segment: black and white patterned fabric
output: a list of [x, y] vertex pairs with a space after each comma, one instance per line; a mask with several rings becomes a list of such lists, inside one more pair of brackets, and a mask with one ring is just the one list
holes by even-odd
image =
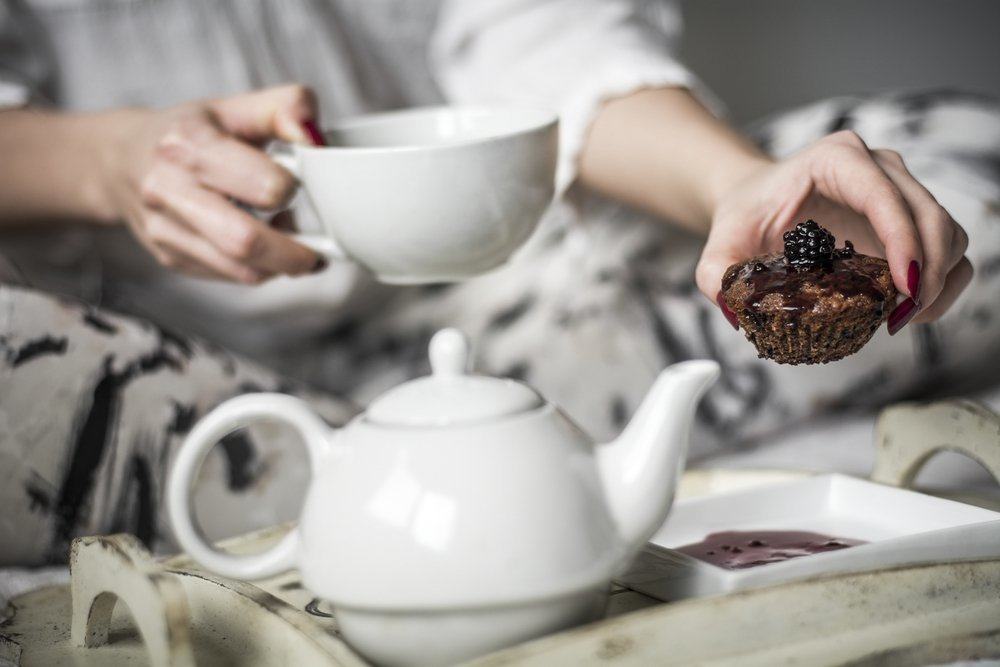
[[[0, 505], [0, 567], [65, 562], [72, 537], [120, 531], [135, 534], [152, 548], [170, 547], [170, 530], [162, 505], [169, 462], [186, 433], [208, 410], [232, 395], [256, 391], [282, 391], [306, 397], [327, 420], [338, 425], [354, 413], [352, 406], [307, 391], [209, 344], [181, 337], [143, 321], [117, 315], [20, 287], [0, 285]], [[306, 481], [305, 457], [289, 433], [265, 426], [227, 436], [205, 464], [196, 498], [204, 530], [216, 536], [229, 535], [287, 519], [295, 512], [300, 496], [288, 490], [302, 487]]]
[[[0, 284], [0, 507], [0, 566], [64, 561], [68, 542], [76, 534], [131, 531], [155, 548], [170, 548], [162, 491], [172, 454], [195, 420], [230, 395], [257, 390], [289, 391], [307, 397], [331, 423], [340, 423], [379, 391], [427, 370], [426, 344], [436, 328], [457, 325], [474, 339], [479, 370], [529, 381], [601, 440], [619, 432], [655, 376], [665, 365], [690, 358], [717, 358], [725, 373], [701, 405], [692, 456], [696, 462], [765, 444], [769, 435], [821, 412], [862, 407], [934, 390], [952, 394], [1000, 379], [1000, 112], [995, 102], [967, 95], [935, 93], [827, 100], [771, 119], [751, 129], [761, 144], [783, 156], [834, 130], [856, 130], [871, 146], [898, 149], [914, 173], [968, 231], [976, 278], [956, 305], [937, 324], [908, 326], [892, 339], [883, 330], [857, 355], [827, 366], [788, 367], [757, 359], [755, 350], [694, 287], [693, 274], [701, 240], [579, 191], [550, 215], [532, 241], [507, 268], [462, 284], [398, 289], [372, 315], [344, 317], [327, 331], [268, 355], [268, 364], [322, 388], [326, 393], [309, 392], [276, 374], [195, 339], [174, 334], [147, 322], [75, 303], [23, 286]], [[286, 448], [291, 436], [263, 427], [227, 438], [206, 465], [199, 493], [201, 521], [210, 535], [228, 534], [294, 516], [306, 475], [305, 458]]]

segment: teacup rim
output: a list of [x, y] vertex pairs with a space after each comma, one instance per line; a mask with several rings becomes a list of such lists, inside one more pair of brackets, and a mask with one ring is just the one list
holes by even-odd
[[517, 129], [482, 137], [456, 140], [451, 142], [381, 146], [351, 146], [295, 144], [295, 148], [304, 152], [321, 153], [387, 153], [446, 150], [462, 147], [487, 144], [506, 140], [550, 128], [559, 124], [559, 115], [554, 111], [540, 107], [524, 105], [500, 104], [496, 105], [480, 104], [467, 104], [453, 105], [444, 104], [438, 105], [404, 108], [356, 115], [342, 118], [326, 126], [325, 132], [347, 129], [383, 120], [387, 117], [430, 114], [446, 111], [459, 112], [526, 112], [539, 114], [540, 120]]

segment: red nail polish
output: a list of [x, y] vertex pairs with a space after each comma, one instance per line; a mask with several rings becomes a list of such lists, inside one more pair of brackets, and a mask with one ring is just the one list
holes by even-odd
[[907, 276], [907, 287], [910, 297], [919, 305], [920, 283], [920, 265], [914, 259], [909, 264]]
[[722, 312], [734, 329], [739, 329], [739, 324], [737, 316], [731, 311], [725, 302], [723, 294], [721, 291], [717, 294], [716, 300]]
[[890, 335], [894, 335], [913, 318], [919, 309], [918, 304], [911, 298], [907, 298], [894, 309], [889, 316], [887, 324], [887, 328]]
[[310, 120], [311, 121], [303, 121], [302, 126], [304, 130], [309, 137], [313, 145], [318, 146], [326, 146], [326, 142], [316, 123]]

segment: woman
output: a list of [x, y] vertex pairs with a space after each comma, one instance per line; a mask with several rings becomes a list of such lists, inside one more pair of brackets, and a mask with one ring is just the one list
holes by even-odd
[[[906, 123], [956, 108], [995, 130], [996, 110], [984, 103], [945, 99], [913, 112], [896, 101], [835, 101], [765, 125], [773, 157], [710, 113], [711, 98], [671, 55], [680, 22], [673, 4], [634, 0], [564, 0], [259, 2], [172, 0], [8, 0], [1, 9], [4, 112], [0, 112], [0, 249], [14, 265], [0, 291], [5, 368], [0, 371], [4, 507], [0, 535], [18, 535], [17, 545], [0, 548], [0, 563], [60, 561], [72, 535], [128, 529], [154, 544], [169, 533], [158, 507], [170, 453], [196, 418], [228, 395], [260, 388], [297, 390], [278, 377], [211, 347], [158, 327], [172, 327], [264, 361], [280, 372], [361, 402], [383, 387], [423, 370], [425, 339], [439, 325], [458, 325], [477, 339], [482, 369], [528, 379], [601, 437], [621, 426], [657, 369], [682, 357], [715, 355], [727, 374], [702, 411], [708, 446], [760, 434], [830, 403], [873, 402], [911, 389], [932, 370], [960, 368], [995, 338], [996, 323], [975, 318], [996, 284], [984, 280], [961, 308], [953, 307], [973, 276], [967, 233], [885, 142], [895, 139], [922, 164], [941, 161], [949, 146], [923, 147], [927, 133], [893, 134]], [[371, 284], [347, 266], [324, 267], [317, 256], [281, 233], [286, 219], [263, 223], [244, 209], [278, 209], [291, 197], [295, 181], [261, 150], [266, 141], [317, 142], [323, 122], [362, 111], [440, 103], [520, 103], [559, 109], [561, 120], [560, 188], [566, 195], [516, 262], [492, 274], [456, 286], [394, 290]], [[812, 216], [863, 252], [886, 256], [902, 300], [889, 318], [890, 334], [830, 369], [767, 366], [715, 310], [722, 273], [730, 263], [777, 247], [784, 228]], [[270, 439], [238, 437], [223, 442], [224, 457], [210, 464], [208, 528], [240, 529], [232, 519], [242, 491], [255, 490], [260, 522], [275, 502], [288, 507], [294, 466], [276, 465]], [[969, 232], [985, 253], [1000, 248], [996, 214], [978, 211]], [[981, 203], [983, 194], [949, 190], [949, 177], [968, 183], [966, 166], [951, 159], [940, 180], [951, 204]], [[910, 324], [943, 320], [934, 359], [912, 350], [928, 336]], [[353, 406], [327, 399], [322, 408], [332, 421], [345, 419]], [[610, 199], [646, 212], [655, 222], [640, 224]], [[70, 306], [51, 294], [70, 293], [88, 305]], [[115, 316], [94, 306], [121, 311], [144, 319]], [[872, 121], [870, 132], [841, 129]]]

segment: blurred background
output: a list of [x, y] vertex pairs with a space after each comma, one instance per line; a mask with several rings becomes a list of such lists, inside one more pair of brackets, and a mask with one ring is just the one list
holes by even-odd
[[682, 4], [685, 26], [680, 58], [726, 103], [734, 121], [741, 124], [772, 112], [836, 95], [886, 91], [923, 90], [945, 88], [986, 93], [1000, 98], [1000, 1], [992, 0], [767, 0], [684, 0]]

